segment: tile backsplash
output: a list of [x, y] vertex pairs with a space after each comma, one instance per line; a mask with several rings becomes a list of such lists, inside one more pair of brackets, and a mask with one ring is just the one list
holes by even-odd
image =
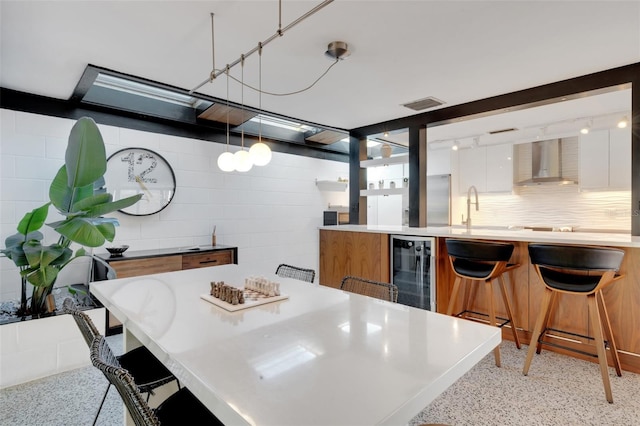
[[[555, 186], [548, 185], [516, 188], [512, 194], [494, 193], [479, 194], [480, 209], [471, 213], [474, 225], [495, 226], [570, 226], [592, 230], [631, 231], [631, 191], [613, 191], [581, 192], [577, 185]], [[453, 224], [459, 225], [462, 212], [466, 215], [466, 197], [457, 197], [454, 201]]]

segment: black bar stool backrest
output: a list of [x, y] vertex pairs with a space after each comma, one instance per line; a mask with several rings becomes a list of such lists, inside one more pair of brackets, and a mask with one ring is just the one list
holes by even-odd
[[624, 250], [595, 247], [567, 246], [537, 244], [530, 244], [528, 247], [530, 257], [532, 264], [545, 267], [573, 269], [578, 270], [607, 271], [609, 270], [618, 271], [624, 256]]
[[472, 260], [477, 261], [509, 261], [515, 247], [511, 244], [486, 242], [481, 242], [466, 240], [447, 239], [446, 243], [448, 254], [455, 258]]

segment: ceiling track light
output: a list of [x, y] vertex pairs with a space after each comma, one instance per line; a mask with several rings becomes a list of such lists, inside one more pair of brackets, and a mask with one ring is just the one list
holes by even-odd
[[[287, 31], [314, 14], [335, 0], [325, 0], [283, 28], [282, 27], [282, 0], [279, 0], [279, 25], [277, 31], [271, 36], [249, 51], [243, 54], [239, 58], [227, 65], [229, 69], [244, 61], [247, 58], [261, 49], [272, 41], [284, 35]], [[328, 56], [330, 51], [336, 55], [336, 63], [348, 55], [348, 51], [346, 43], [342, 42], [334, 42], [329, 45]], [[215, 62], [212, 70], [208, 78], [191, 90], [188, 94], [192, 94], [206, 84], [214, 81], [219, 76], [225, 72], [224, 68], [221, 70], [215, 69]], [[211, 52], [214, 53], [214, 47]], [[213, 13], [212, 16], [213, 23]]]

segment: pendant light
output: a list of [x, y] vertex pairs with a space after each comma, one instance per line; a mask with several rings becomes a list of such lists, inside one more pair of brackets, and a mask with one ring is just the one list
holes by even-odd
[[226, 124], [226, 147], [225, 151], [219, 156], [217, 160], [217, 164], [220, 169], [225, 172], [231, 172], [235, 170], [235, 164], [234, 155], [229, 150], [229, 138], [230, 140], [229, 131], [229, 70], [228, 65], [226, 69], [227, 83], [227, 101]]
[[[252, 169], [253, 164], [250, 157], [248, 152], [244, 150], [244, 126], [241, 131], [241, 149], [234, 154], [235, 170], [239, 172], [246, 172]], [[245, 59], [243, 54], [241, 57], [241, 102], [242, 118], [244, 121], [244, 59]]]
[[[259, 115], [259, 141], [250, 147], [249, 154], [250, 158], [253, 164], [260, 166], [266, 165], [271, 161], [272, 155], [270, 148], [262, 142], [262, 116]], [[262, 111], [261, 96], [262, 98], [262, 43], [260, 42], [258, 46], [259, 60], [259, 110]]]

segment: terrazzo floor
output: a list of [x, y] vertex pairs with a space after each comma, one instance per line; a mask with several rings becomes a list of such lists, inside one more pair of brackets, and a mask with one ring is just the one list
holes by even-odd
[[[495, 367], [492, 352], [410, 422], [411, 426], [423, 423], [442, 423], [450, 425], [616, 425], [625, 426], [640, 425], [640, 375], [623, 371], [623, 377], [617, 377], [613, 369], [609, 369], [614, 401], [614, 405], [606, 402], [598, 368], [595, 364], [546, 351], [534, 357], [528, 376], [523, 376], [521, 371], [528, 346], [518, 351], [512, 342], [503, 342], [502, 347], [502, 368]], [[66, 425], [90, 425], [108, 383], [99, 371], [90, 366], [80, 369], [9, 388], [0, 391], [0, 425], [15, 426]], [[122, 425], [123, 407], [116, 391], [111, 389], [97, 423], [99, 425]], [[112, 336], [107, 339], [114, 352], [120, 353], [122, 346], [120, 336]]]

